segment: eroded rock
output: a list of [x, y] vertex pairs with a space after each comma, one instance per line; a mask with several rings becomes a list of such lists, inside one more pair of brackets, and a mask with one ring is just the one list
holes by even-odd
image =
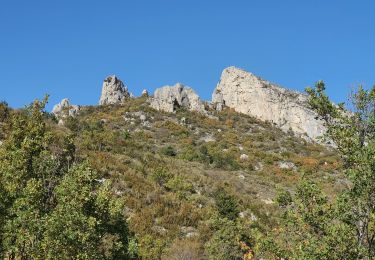
[[191, 111], [195, 111], [205, 113], [205, 108], [204, 104], [199, 97], [192, 88], [183, 85], [183, 84], [178, 83], [173, 86], [166, 86], [156, 89], [153, 98], [151, 98], [151, 105], [154, 109], [163, 111], [168, 112], [175, 112], [179, 108], [185, 108]]
[[59, 121], [63, 121], [63, 119], [68, 117], [69, 116], [74, 117], [78, 115], [80, 110], [80, 106], [76, 105], [72, 105], [69, 100], [70, 99], [64, 98], [66, 99], [61, 100], [61, 102], [57, 104], [53, 107], [52, 114], [54, 114]]
[[144, 97], [148, 97], [149, 95], [148, 91], [145, 89], [142, 91], [142, 96]]
[[250, 73], [235, 67], [229, 67], [222, 72], [221, 79], [212, 95], [212, 104], [217, 110], [221, 110], [225, 106], [235, 109], [238, 112], [253, 116], [264, 121], [270, 121], [285, 131], [291, 130], [296, 134], [307, 137], [307, 139], [315, 140], [325, 132], [325, 128], [322, 121], [316, 119], [317, 115], [313, 110], [309, 109], [308, 100], [307, 96], [301, 93], [283, 88], [262, 79]]
[[125, 99], [130, 97], [130, 94], [126, 85], [118, 78], [114, 75], [110, 76], [109, 76], [103, 81], [101, 97], [100, 96], [99, 105], [101, 105], [118, 104], [124, 102]]

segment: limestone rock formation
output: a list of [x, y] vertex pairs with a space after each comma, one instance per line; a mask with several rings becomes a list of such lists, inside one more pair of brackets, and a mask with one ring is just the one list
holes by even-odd
[[192, 88], [183, 85], [183, 84], [178, 83], [173, 86], [165, 86], [160, 88], [155, 91], [153, 98], [151, 98], [151, 107], [157, 110], [161, 110], [167, 112], [175, 112], [177, 108], [182, 107], [187, 109], [191, 111], [195, 111], [203, 113], [205, 112], [205, 108], [204, 104], [199, 97]]
[[142, 97], [148, 97], [149, 95], [147, 88], [146, 90], [145, 88], [142, 92]]
[[52, 113], [59, 119], [65, 118], [69, 116], [75, 117], [79, 112], [80, 108], [80, 106], [76, 105], [72, 105], [69, 100], [70, 99], [64, 98], [66, 99], [61, 100], [61, 102], [57, 104], [53, 107]]
[[130, 97], [130, 93], [129, 93], [126, 85], [118, 78], [114, 75], [110, 76], [108, 76], [104, 81], [102, 87], [102, 91], [99, 103], [99, 105], [105, 105], [122, 103], [126, 98]]
[[308, 97], [301, 93], [283, 88], [262, 79], [250, 73], [235, 67], [229, 67], [222, 72], [221, 79], [213, 93], [212, 98], [213, 105], [217, 110], [221, 110], [224, 105], [234, 109], [238, 112], [253, 116], [259, 119], [272, 122], [285, 131], [291, 130], [295, 133], [314, 141], [326, 131], [322, 121], [316, 119], [318, 115], [308, 107]]

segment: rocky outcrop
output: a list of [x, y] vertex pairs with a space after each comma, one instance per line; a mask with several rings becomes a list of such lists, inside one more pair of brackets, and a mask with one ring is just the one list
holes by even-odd
[[142, 91], [142, 95], [140, 96], [144, 97], [148, 97], [149, 95], [148, 91], [145, 89]]
[[69, 116], [75, 117], [79, 112], [80, 108], [80, 106], [76, 105], [72, 105], [69, 100], [70, 99], [65, 98], [59, 103], [54, 106], [52, 112], [58, 119], [65, 118]]
[[253, 116], [259, 119], [272, 122], [285, 131], [291, 130], [295, 133], [313, 140], [322, 135], [325, 131], [322, 121], [316, 119], [318, 115], [309, 108], [307, 95], [286, 89], [261, 79], [254, 75], [241, 69], [234, 67], [229, 67], [222, 72], [221, 79], [213, 93], [212, 98], [213, 105], [217, 110], [221, 110], [225, 106], [235, 109], [238, 112]]
[[64, 119], [70, 116], [73, 117], [77, 116], [78, 115], [80, 110], [80, 106], [76, 105], [72, 105], [69, 100], [70, 99], [65, 98], [59, 103], [54, 106], [52, 112], [59, 121], [59, 124], [62, 125], [64, 124]]
[[194, 91], [194, 90], [189, 87], [183, 85], [179, 83], [173, 86], [165, 86], [155, 90], [154, 96], [151, 99], [151, 105], [154, 109], [163, 111], [168, 112], [175, 112], [179, 108], [185, 108], [191, 111], [195, 111], [203, 113], [205, 112], [205, 108], [204, 104], [199, 97]]
[[102, 87], [102, 91], [99, 103], [99, 105], [101, 105], [118, 104], [123, 102], [126, 98], [130, 97], [130, 94], [125, 84], [118, 78], [114, 75], [110, 76], [108, 76], [104, 81]]

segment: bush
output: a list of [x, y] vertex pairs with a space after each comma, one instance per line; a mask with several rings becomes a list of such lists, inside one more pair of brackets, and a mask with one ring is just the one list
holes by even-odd
[[177, 155], [176, 151], [175, 150], [172, 146], [166, 146], [168, 147], [164, 147], [161, 149], [161, 153], [165, 155], [173, 157]]
[[180, 153], [179, 158], [190, 161], [199, 161], [199, 154], [193, 146], [188, 146]]
[[170, 179], [169, 179], [165, 186], [169, 189], [174, 192], [181, 193], [191, 192], [193, 189], [193, 188], [192, 184], [188, 183], [185, 179], [180, 176], [176, 176]]
[[156, 182], [160, 185], [162, 186], [172, 177], [170, 173], [165, 170], [167, 169], [159, 167], [161, 168], [156, 169], [151, 175], [151, 179]]
[[235, 198], [235, 197], [229, 194], [223, 189], [219, 189], [214, 193], [214, 197], [217, 208], [219, 213], [222, 217], [227, 218], [230, 220], [234, 220], [238, 217], [239, 211], [237, 206], [237, 202]]
[[276, 200], [279, 206], [281, 207], [285, 207], [291, 204], [292, 202], [292, 197], [289, 191], [283, 190], [279, 190], [277, 195]]
[[131, 136], [129, 131], [123, 131], [122, 136], [124, 140], [126, 140], [130, 139]]
[[1, 102], [0, 103], [0, 122], [3, 122], [8, 118], [10, 110], [8, 105], [7, 102], [3, 101]]
[[213, 226], [209, 229], [217, 229], [214, 233], [209, 241], [205, 245], [205, 249], [209, 260], [220, 260], [237, 259], [241, 259], [242, 254], [239, 241], [240, 241], [241, 234], [239, 229], [235, 222], [227, 219], [218, 219], [214, 221]]
[[75, 133], [77, 133], [80, 129], [80, 125], [78, 119], [74, 117], [73, 117], [70, 116], [65, 119], [64, 120], [64, 125], [70, 130]]

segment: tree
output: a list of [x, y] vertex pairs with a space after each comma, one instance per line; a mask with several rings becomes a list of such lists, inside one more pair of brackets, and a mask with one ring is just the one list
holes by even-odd
[[128, 233], [125, 220], [122, 215], [123, 205], [110, 191], [110, 182], [101, 183], [97, 181], [100, 176], [85, 163], [81, 164], [75, 162], [75, 147], [72, 139], [68, 136], [61, 138], [53, 133], [45, 123], [45, 115], [44, 108], [48, 98], [41, 101], [36, 101], [26, 109], [12, 113], [9, 123], [9, 133], [0, 149], [0, 257], [11, 259], [47, 259], [51, 258], [98, 259], [123, 259], [127, 257], [127, 239]]
[[373, 259], [375, 255], [375, 111], [375, 86], [370, 90], [366, 90], [360, 86], [351, 96], [350, 110], [345, 109], [344, 104], [334, 105], [329, 99], [325, 92], [325, 84], [320, 80], [314, 88], [310, 88], [306, 90], [309, 95], [309, 102], [311, 106], [318, 114], [320, 119], [324, 122], [327, 129], [325, 139], [330, 140], [342, 158], [344, 165], [344, 173], [350, 184], [346, 188], [336, 199], [330, 202], [314, 182], [303, 180], [298, 189], [294, 199], [288, 200], [290, 205], [280, 205], [286, 208], [283, 227], [274, 234], [274, 239], [265, 243], [268, 249], [278, 256], [287, 256], [294, 259]]
[[345, 164], [345, 175], [351, 183], [350, 187], [341, 194], [337, 201], [338, 215], [341, 221], [349, 225], [355, 231], [359, 256], [362, 258], [371, 258], [375, 257], [375, 85], [370, 90], [366, 90], [360, 85], [355, 93], [354, 91], [350, 97], [351, 103], [351, 112], [345, 110], [343, 104], [336, 106], [332, 105], [325, 93], [325, 87], [323, 82], [318, 82], [315, 89], [306, 89], [310, 97], [310, 104], [319, 114], [324, 121], [327, 127], [327, 133], [337, 148]]
[[271, 238], [266, 240], [264, 244], [266, 251], [270, 251], [279, 257], [285, 257], [293, 259], [354, 259], [358, 256], [353, 232], [347, 224], [340, 222], [335, 211], [333, 204], [329, 202], [327, 197], [314, 182], [304, 179], [298, 186], [295, 195], [293, 199], [283, 192], [279, 196], [277, 200], [282, 208], [286, 209], [283, 216], [281, 228], [275, 230]]

